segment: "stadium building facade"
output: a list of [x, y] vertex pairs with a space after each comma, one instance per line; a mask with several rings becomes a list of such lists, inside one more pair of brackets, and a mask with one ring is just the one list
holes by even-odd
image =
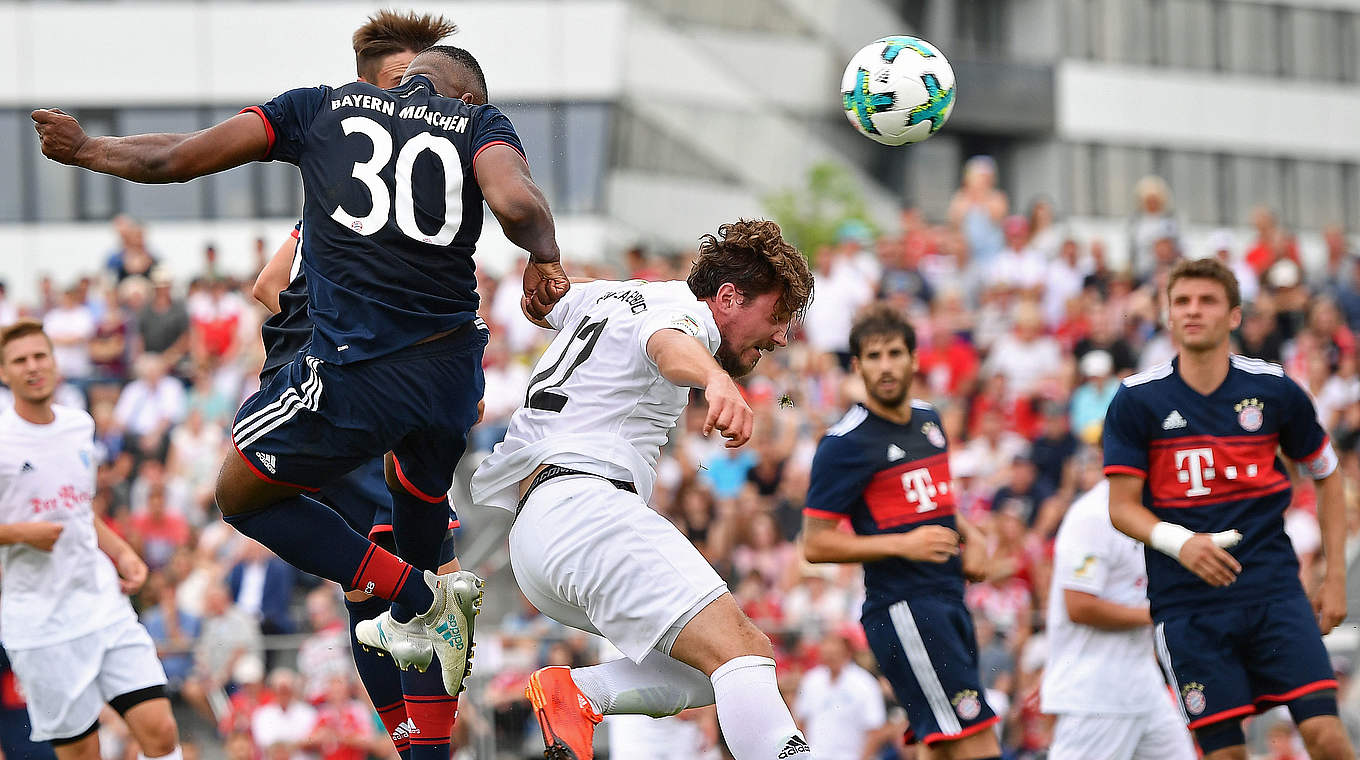
[[[1078, 231], [1106, 231], [1118, 257], [1137, 179], [1155, 173], [1169, 181], [1191, 245], [1215, 226], [1245, 227], [1251, 207], [1264, 202], [1300, 235], [1305, 256], [1317, 255], [1316, 231], [1328, 223], [1359, 225], [1360, 221], [1360, 0], [742, 0], [483, 0], [409, 5], [450, 15], [463, 29], [452, 41], [476, 53], [487, 72], [493, 100], [511, 115], [525, 143], [534, 173], [552, 201], [568, 256], [596, 258], [637, 240], [682, 247], [722, 219], [762, 213], [767, 194], [801, 182], [809, 167], [828, 160], [849, 166], [861, 181], [871, 210], [887, 226], [904, 199], [942, 216], [967, 156], [994, 155], [1015, 209], [1048, 195]], [[152, 222], [152, 248], [193, 271], [204, 244], [215, 242], [228, 268], [246, 269], [257, 236], [274, 243], [299, 214], [300, 184], [290, 166], [257, 164], [183, 186], [145, 187], [60, 167], [40, 157], [27, 114], [35, 106], [58, 106], [74, 112], [93, 134], [196, 130], [293, 86], [347, 81], [354, 75], [348, 35], [376, 5], [351, 1], [207, 2], [0, 2], [0, 145], [0, 274], [21, 299], [40, 273], [71, 276], [111, 243], [106, 220], [122, 212]], [[855, 49], [878, 36], [906, 31], [932, 40], [950, 56], [961, 88], [947, 129], [922, 145], [896, 149], [871, 144], [848, 129], [838, 108], [840, 68]], [[486, 249], [489, 264], [507, 261], [512, 249], [490, 225]]]

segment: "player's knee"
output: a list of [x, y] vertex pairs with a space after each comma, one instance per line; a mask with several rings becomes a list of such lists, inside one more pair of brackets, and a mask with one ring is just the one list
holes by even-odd
[[740, 628], [740, 640], [744, 650], [740, 655], [752, 655], [773, 658], [774, 654], [772, 643], [767, 635], [763, 632], [751, 621], [743, 616]]
[[177, 725], [173, 716], [167, 707], [163, 716], [158, 716], [152, 719], [145, 728], [140, 739], [142, 754], [150, 758], [159, 758], [171, 753], [178, 744], [178, 734]]
[[1319, 760], [1351, 760], [1355, 757], [1343, 726], [1339, 719], [1334, 715], [1319, 715], [1298, 722], [1299, 731], [1310, 757]]

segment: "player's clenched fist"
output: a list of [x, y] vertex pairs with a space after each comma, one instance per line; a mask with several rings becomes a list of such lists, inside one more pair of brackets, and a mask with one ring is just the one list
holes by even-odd
[[708, 412], [702, 432], [707, 437], [715, 428], [727, 439], [726, 448], [736, 448], [742, 446], [750, 439], [753, 428], [754, 416], [733, 379], [724, 372], [716, 372], [705, 387], [705, 399], [708, 405]]
[[540, 263], [531, 261], [525, 266], [524, 277], [524, 293], [522, 304], [524, 311], [534, 320], [543, 320], [553, 307], [570, 289], [570, 282], [559, 261]]
[[937, 563], [943, 563], [959, 553], [959, 536], [954, 530], [940, 525], [925, 525], [901, 534], [900, 556], [913, 561]]
[[1211, 586], [1223, 587], [1232, 583], [1241, 571], [1241, 565], [1232, 555], [1216, 544], [1211, 534], [1196, 534], [1185, 542], [1177, 556], [1180, 563]]
[[40, 109], [30, 113], [40, 140], [42, 153], [49, 158], [64, 164], [74, 164], [78, 150], [84, 145], [88, 137], [76, 119], [58, 109]]

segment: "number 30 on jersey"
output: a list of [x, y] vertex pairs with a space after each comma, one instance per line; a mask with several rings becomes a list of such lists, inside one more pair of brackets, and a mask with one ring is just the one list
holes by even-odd
[[[396, 157], [395, 184], [396, 225], [401, 232], [411, 239], [434, 245], [447, 245], [452, 242], [460, 226], [462, 214], [461, 198], [463, 177], [460, 157], [452, 142], [441, 136], [421, 132], [407, 140]], [[392, 193], [378, 174], [391, 160], [393, 149], [393, 137], [383, 126], [368, 117], [354, 116], [340, 121], [345, 135], [360, 134], [372, 141], [373, 153], [369, 160], [355, 163], [351, 175], [367, 187], [372, 199], [372, 207], [366, 215], [358, 218], [338, 205], [331, 215], [336, 222], [364, 236], [375, 234], [385, 226], [392, 208]], [[422, 231], [416, 222], [413, 192], [412, 169], [419, 154], [428, 151], [440, 160], [443, 168], [445, 217], [439, 230], [432, 235]]]

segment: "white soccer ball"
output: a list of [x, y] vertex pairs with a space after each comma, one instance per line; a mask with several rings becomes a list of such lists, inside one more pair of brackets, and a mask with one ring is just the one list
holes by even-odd
[[951, 112], [955, 98], [955, 79], [951, 66], [941, 51], [932, 44], [913, 36], [896, 35], [879, 39], [863, 48], [853, 56], [844, 73], [841, 86], [843, 108], [848, 119], [862, 134], [882, 144], [896, 146], [925, 140], [941, 128]]

